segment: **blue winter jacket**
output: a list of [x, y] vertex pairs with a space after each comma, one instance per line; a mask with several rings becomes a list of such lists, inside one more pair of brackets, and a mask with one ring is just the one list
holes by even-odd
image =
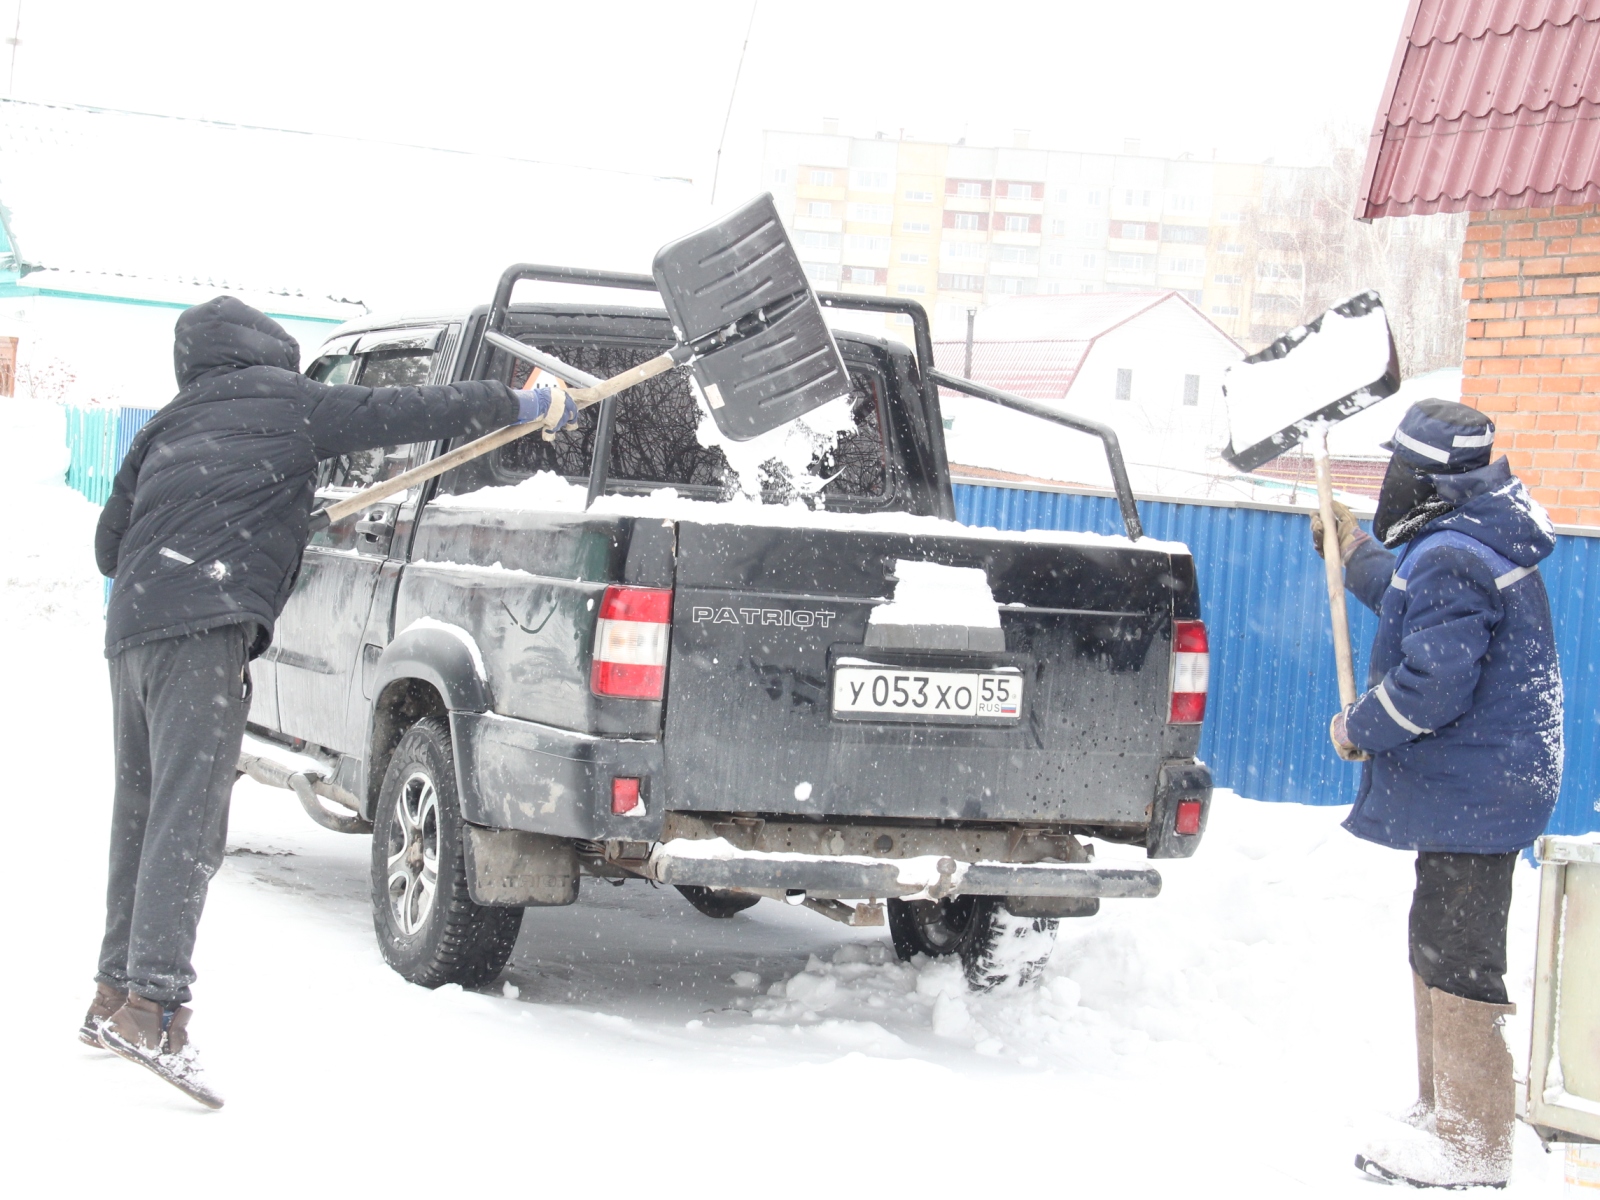
[[1503, 458], [1472, 472], [1435, 477], [1440, 495], [1458, 505], [1394, 554], [1369, 541], [1358, 549], [1346, 567], [1346, 587], [1379, 617], [1365, 692], [1346, 719], [1350, 740], [1372, 754], [1346, 828], [1361, 838], [1399, 849], [1441, 852], [1502, 853], [1525, 849], [1543, 830], [1559, 793], [1562, 764], [1562, 690], [1547, 593], [1536, 566], [1556, 544], [1548, 519]]

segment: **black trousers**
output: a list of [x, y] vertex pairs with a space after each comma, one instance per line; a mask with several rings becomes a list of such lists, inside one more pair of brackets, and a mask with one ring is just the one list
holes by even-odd
[[1517, 853], [1481, 854], [1419, 852], [1416, 862], [1416, 883], [1409, 921], [1410, 960], [1414, 971], [1428, 986], [1466, 999], [1497, 1004], [1509, 1002], [1503, 978], [1507, 967], [1507, 927]]
[[110, 661], [116, 769], [105, 931], [96, 979], [170, 1007], [188, 1001], [195, 975], [190, 959], [209, 884], [224, 858], [228, 808], [249, 705], [248, 646], [254, 627], [227, 626], [196, 634], [165, 639], [124, 650]]

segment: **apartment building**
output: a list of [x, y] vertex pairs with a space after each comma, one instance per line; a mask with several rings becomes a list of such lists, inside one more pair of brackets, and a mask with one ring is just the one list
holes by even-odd
[[919, 299], [946, 333], [963, 325], [967, 312], [1010, 295], [1176, 290], [1240, 342], [1255, 347], [1266, 343], [1301, 320], [1303, 267], [1295, 258], [1287, 198], [1302, 172], [1293, 167], [1150, 157], [1129, 141], [1120, 155], [1031, 149], [1021, 133], [1009, 148], [840, 135], [829, 122], [821, 134], [769, 131], [764, 135], [763, 184], [773, 192], [816, 287]]

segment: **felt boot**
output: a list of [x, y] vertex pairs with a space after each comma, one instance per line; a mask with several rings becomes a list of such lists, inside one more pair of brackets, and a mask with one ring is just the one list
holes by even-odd
[[1398, 1136], [1373, 1145], [1355, 1160], [1358, 1169], [1379, 1178], [1424, 1187], [1461, 1188], [1482, 1186], [1502, 1188], [1508, 1184], [1511, 1171], [1515, 1103], [1511, 1056], [1502, 1033], [1503, 1020], [1515, 1007], [1466, 999], [1435, 989], [1429, 989], [1433, 1034], [1434, 1131], [1413, 1127]]

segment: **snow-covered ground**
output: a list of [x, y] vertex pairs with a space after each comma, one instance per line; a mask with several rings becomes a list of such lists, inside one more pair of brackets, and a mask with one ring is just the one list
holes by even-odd
[[[0, 540], [0, 656], [8, 759], [5, 978], [0, 1009], [10, 1046], [0, 1084], [8, 1195], [159, 1193], [295, 1196], [403, 1194], [541, 1195], [630, 1189], [654, 1196], [1376, 1196], [1350, 1165], [1362, 1126], [1414, 1097], [1405, 919], [1411, 861], [1343, 834], [1340, 810], [1264, 804], [1222, 793], [1198, 858], [1166, 864], [1161, 898], [1108, 904], [1097, 918], [1067, 923], [1042, 986], [1030, 993], [972, 998], [949, 964], [895, 962], [884, 931], [852, 930], [770, 901], [723, 923], [699, 916], [673, 892], [587, 881], [576, 907], [530, 912], [504, 982], [480, 993], [412, 988], [388, 970], [375, 948], [367, 899], [367, 842], [312, 826], [289, 794], [244, 781], [235, 791], [228, 861], [215, 882], [198, 949], [195, 1034], [229, 1105], [210, 1114], [143, 1072], [75, 1041], [98, 946], [110, 772], [99, 584], [90, 556], [94, 508], [59, 484], [13, 487]], [[1512, 926], [1513, 1051], [1525, 1061], [1536, 876], [1521, 866]], [[1519, 1127], [1513, 1195], [1559, 1195], [1562, 1164]]]

